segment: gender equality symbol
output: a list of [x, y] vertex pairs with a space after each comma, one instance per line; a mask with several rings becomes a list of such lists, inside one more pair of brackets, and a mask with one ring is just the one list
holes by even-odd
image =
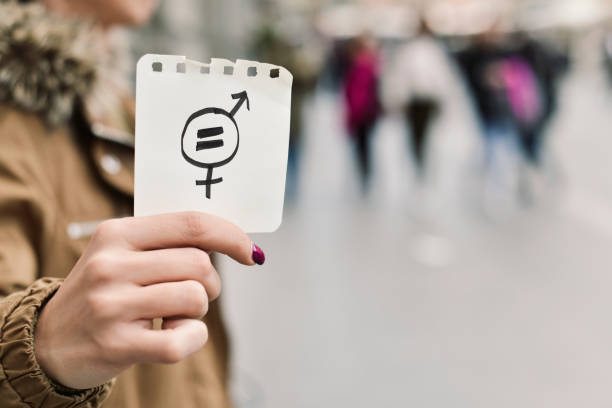
[[232, 99], [238, 100], [231, 112], [215, 107], [206, 108], [193, 113], [188, 119], [184, 127], [181, 137], [181, 150], [183, 158], [190, 164], [207, 170], [205, 180], [196, 180], [196, 186], [206, 186], [206, 198], [211, 199], [211, 185], [222, 183], [223, 177], [213, 178], [213, 169], [227, 164], [235, 157], [238, 151], [240, 139], [239, 129], [235, 119], [236, 114], [246, 101], [247, 110], [250, 110], [250, 103], [246, 90], [231, 95]]

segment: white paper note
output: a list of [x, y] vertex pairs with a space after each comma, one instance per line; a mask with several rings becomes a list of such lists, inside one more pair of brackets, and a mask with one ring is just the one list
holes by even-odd
[[147, 54], [139, 60], [137, 68], [135, 188], [135, 215], [140, 216], [192, 210], [213, 214], [230, 220], [248, 232], [272, 232], [280, 226], [283, 208], [288, 151], [292, 76], [286, 68], [252, 61], [212, 59], [210, 65], [190, 60], [182, 56], [155, 55]]

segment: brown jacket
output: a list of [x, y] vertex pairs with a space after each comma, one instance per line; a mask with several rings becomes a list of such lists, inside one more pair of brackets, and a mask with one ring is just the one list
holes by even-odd
[[[67, 23], [54, 20], [37, 6], [3, 5], [0, 1], [0, 406], [4, 408], [31, 407], [52, 408], [75, 407], [150, 408], [163, 407], [200, 408], [230, 406], [227, 390], [227, 340], [217, 304], [213, 302], [206, 320], [210, 335], [209, 342], [203, 350], [176, 365], [144, 365], [132, 367], [111, 383], [89, 390], [80, 391], [65, 389], [51, 382], [38, 366], [33, 349], [33, 334], [39, 310], [56, 291], [83, 251], [94, 228], [101, 220], [131, 215], [133, 188], [133, 150], [131, 140], [121, 126], [113, 127], [120, 115], [128, 124], [133, 118], [125, 108], [108, 115], [103, 109], [88, 109], [84, 102], [93, 91], [97, 72], [73, 48], [75, 31], [66, 30]], [[48, 66], [66, 68], [55, 71]], [[71, 68], [70, 79], [65, 73]]]

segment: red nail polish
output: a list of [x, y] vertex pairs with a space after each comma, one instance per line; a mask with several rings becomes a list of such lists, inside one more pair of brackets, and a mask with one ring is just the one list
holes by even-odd
[[252, 249], [252, 258], [255, 263], [259, 265], [260, 265], [264, 264], [265, 260], [265, 255], [261, 248], [259, 247], [255, 244], [253, 244]]

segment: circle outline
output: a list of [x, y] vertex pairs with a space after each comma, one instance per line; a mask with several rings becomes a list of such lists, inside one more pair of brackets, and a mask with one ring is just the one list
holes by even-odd
[[[225, 110], [218, 108], [212, 108], [208, 107], [195, 112], [188, 118], [181, 135], [181, 152], [184, 159], [191, 164], [197, 167], [204, 168], [213, 168], [220, 167], [230, 162], [236, 156], [240, 142], [240, 133], [236, 122], [232, 115]], [[228, 117], [235, 127], [237, 134], [237, 141], [236, 146], [232, 154], [227, 158], [221, 161], [210, 164], [205, 164], [195, 160], [188, 156], [184, 148], [184, 137], [189, 126], [192, 121], [199, 117], [210, 113], [219, 114]]]

